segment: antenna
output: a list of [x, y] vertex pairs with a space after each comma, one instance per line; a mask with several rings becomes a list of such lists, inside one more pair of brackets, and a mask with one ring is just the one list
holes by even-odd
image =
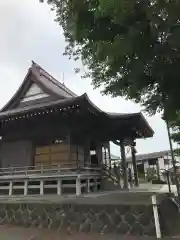
[[65, 85], [64, 77], [64, 73], [63, 71], [62, 76], [63, 85]]

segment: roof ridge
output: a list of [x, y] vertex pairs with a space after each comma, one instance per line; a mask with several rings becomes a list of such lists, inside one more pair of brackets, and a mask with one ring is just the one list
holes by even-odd
[[67, 87], [55, 78], [49, 73], [38, 64], [33, 61], [32, 60], [32, 65], [31, 69], [33, 66], [33, 65], [38, 69], [40, 70], [40, 74], [42, 77], [42, 75], [48, 78], [48, 80], [49, 80], [58, 87], [60, 87], [65, 91], [71, 95], [72, 97], [76, 97], [77, 95]]

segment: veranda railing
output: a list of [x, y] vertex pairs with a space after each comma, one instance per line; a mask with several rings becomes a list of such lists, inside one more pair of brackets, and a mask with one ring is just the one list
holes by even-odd
[[70, 167], [64, 165], [62, 166], [53, 166], [49, 168], [44, 166], [37, 167], [33, 166], [14, 167], [6, 168], [0, 168], [0, 194], [7, 194], [10, 196], [14, 195], [14, 192], [21, 192], [19, 193], [25, 195], [31, 194], [32, 190], [36, 190], [40, 195], [44, 195], [46, 189], [54, 189], [57, 195], [62, 195], [64, 189], [74, 189], [77, 196], [81, 195], [82, 191], [87, 192], [97, 190], [100, 184], [101, 172], [101, 168], [96, 167], [91, 165], [87, 165], [75, 167], [70, 166]]

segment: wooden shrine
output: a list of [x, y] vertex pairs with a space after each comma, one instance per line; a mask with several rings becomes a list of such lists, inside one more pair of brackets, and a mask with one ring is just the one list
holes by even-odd
[[108, 160], [104, 161], [102, 152], [104, 148], [109, 150], [109, 141], [120, 141], [122, 162], [126, 156], [123, 153], [124, 142], [128, 140], [133, 141], [138, 138], [148, 138], [153, 136], [153, 131], [141, 113], [126, 114], [108, 113], [101, 110], [91, 102], [86, 93], [80, 96], [78, 96], [48, 73], [37, 64], [33, 62], [27, 73], [23, 82], [18, 90], [6, 105], [0, 111], [0, 168], [29, 167], [40, 168], [42, 165], [44, 168], [59, 167], [80, 168], [86, 166], [101, 166], [108, 163]]

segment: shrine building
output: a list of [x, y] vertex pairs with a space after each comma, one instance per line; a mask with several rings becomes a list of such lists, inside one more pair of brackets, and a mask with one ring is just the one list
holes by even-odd
[[[127, 145], [131, 146], [134, 163], [134, 168], [136, 168], [134, 147], [136, 139], [145, 138], [149, 138], [153, 136], [153, 131], [144, 117], [141, 112], [129, 114], [109, 113], [105, 112], [100, 109], [91, 101], [86, 93], [80, 96], [78, 96], [64, 85], [57, 80], [37, 64], [33, 62], [18, 90], [5, 106], [0, 110], [0, 190], [7, 190], [9, 195], [13, 195], [13, 191], [22, 190], [22, 194], [27, 195], [30, 189], [36, 189], [32, 186], [39, 186], [40, 194], [44, 194], [45, 190], [49, 186], [56, 189], [59, 196], [63, 191], [63, 183], [66, 188], [72, 189], [74, 184], [76, 194], [79, 195], [84, 191], [90, 191], [94, 186], [98, 189], [101, 188], [101, 180], [104, 173], [103, 169], [107, 169], [110, 164], [110, 141], [120, 146], [120, 157], [122, 161], [122, 166], [124, 183], [124, 187], [128, 188], [125, 146]], [[35, 184], [31, 184], [34, 180]]]

